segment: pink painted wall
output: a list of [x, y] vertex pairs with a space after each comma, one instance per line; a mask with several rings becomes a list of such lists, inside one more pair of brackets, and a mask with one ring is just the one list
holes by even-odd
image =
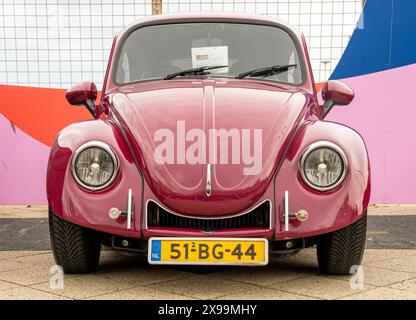
[[372, 172], [372, 203], [416, 203], [416, 189], [415, 185], [416, 179], [416, 136], [413, 131], [415, 126], [416, 110], [415, 94], [416, 64], [341, 80], [355, 90], [355, 100], [348, 106], [335, 107], [327, 119], [347, 125], [356, 130], [363, 136], [369, 152]]
[[46, 192], [45, 188], [46, 176], [46, 167], [50, 148], [34, 139], [16, 127], [12, 125], [10, 121], [5, 118], [0, 113], [0, 204], [46, 204]]

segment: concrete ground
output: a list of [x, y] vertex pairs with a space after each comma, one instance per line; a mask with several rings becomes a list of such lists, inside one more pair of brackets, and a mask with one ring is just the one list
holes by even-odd
[[268, 299], [416, 299], [416, 206], [383, 206], [370, 206], [368, 224], [367, 241], [362, 270], [353, 276], [327, 276], [320, 274], [317, 264], [315, 248], [305, 250], [295, 256], [287, 257], [273, 257], [269, 265], [264, 267], [196, 267], [149, 266], [144, 256], [103, 250], [98, 271], [88, 275], [65, 275], [62, 281], [56, 278], [55, 262], [50, 251], [46, 209], [44, 206], [21, 207], [13, 206], [0, 206], [0, 299], [245, 299], [249, 300]]

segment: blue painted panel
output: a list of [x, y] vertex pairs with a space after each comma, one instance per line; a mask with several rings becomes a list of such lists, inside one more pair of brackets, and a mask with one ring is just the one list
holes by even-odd
[[361, 17], [362, 21], [358, 23], [358, 26], [363, 25], [362, 29], [356, 28], [348, 45], [344, 53], [330, 79], [336, 79], [352, 77], [399, 67], [416, 63], [416, 0], [367, 0]]
[[394, 68], [411, 64], [416, 63], [416, 0], [393, 0], [393, 12], [392, 21], [393, 25], [392, 32], [392, 36], [391, 59], [390, 68]]
[[[352, 77], [389, 69], [391, 30], [392, 10], [393, 0], [367, 0], [358, 24], [344, 53], [330, 79], [336, 79]], [[414, 12], [409, 12], [408, 16]], [[400, 1], [408, 2], [407, 0]]]

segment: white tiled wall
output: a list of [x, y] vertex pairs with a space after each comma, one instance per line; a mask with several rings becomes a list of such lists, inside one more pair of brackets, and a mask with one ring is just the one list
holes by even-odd
[[[74, 84], [83, 80], [93, 80], [101, 88], [109, 52], [114, 34], [119, 30], [136, 19], [151, 14], [151, 0], [127, 1], [115, 0], [0, 0], [0, 83], [46, 87], [67, 88]], [[335, 67], [345, 48], [357, 22], [361, 11], [361, 0], [212, 0], [163, 0], [163, 13], [184, 12], [245, 12], [277, 17], [288, 22], [304, 32], [308, 44], [316, 81], [325, 81]]]

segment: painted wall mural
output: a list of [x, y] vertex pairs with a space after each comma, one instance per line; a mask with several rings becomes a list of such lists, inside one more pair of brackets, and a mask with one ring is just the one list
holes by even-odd
[[41, 88], [0, 85], [0, 204], [46, 204], [46, 170], [50, 147], [60, 130], [71, 123], [91, 118], [86, 108], [70, 106], [66, 101], [64, 95], [66, 90], [60, 89]]
[[372, 203], [416, 203], [416, 173], [414, 166], [416, 159], [414, 120], [416, 116], [416, 104], [414, 97], [416, 74], [416, 20], [412, 14], [416, 9], [416, 1], [408, 0], [368, 0], [366, 4], [360, 22], [364, 28], [355, 30], [349, 43], [331, 78], [343, 81], [354, 89], [356, 96], [352, 104], [346, 107], [334, 108], [328, 119], [348, 125], [358, 131], [364, 138], [369, 152], [372, 169]]
[[[412, 166], [416, 161], [416, 153], [413, 130], [413, 124], [416, 113], [413, 84], [416, 77], [416, 21], [411, 14], [416, 11], [416, 2], [411, 0], [368, 0], [359, 22], [361, 28], [355, 30], [347, 47], [331, 78], [343, 81], [354, 89], [356, 96], [351, 106], [335, 108], [327, 119], [345, 124], [355, 129], [364, 137], [369, 151], [372, 168], [372, 203], [416, 203], [416, 189], [413, 184], [416, 180], [416, 172]], [[46, 204], [45, 183], [46, 168], [50, 147], [59, 131], [68, 124], [91, 118], [83, 107], [75, 107], [68, 105], [64, 98], [65, 90], [4, 85], [0, 85], [0, 204]]]

